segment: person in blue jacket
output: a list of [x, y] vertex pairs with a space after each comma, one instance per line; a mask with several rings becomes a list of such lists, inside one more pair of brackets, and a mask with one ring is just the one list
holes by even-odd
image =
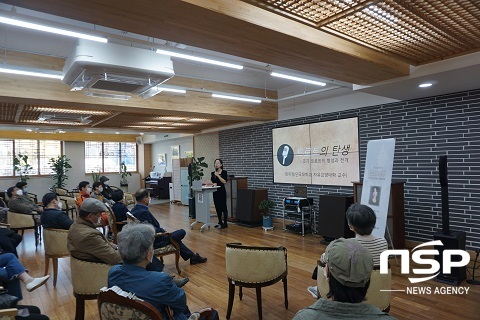
[[[146, 221], [154, 227], [156, 233], [161, 233], [166, 232], [165, 229], [161, 228], [159, 223], [149, 210], [149, 206], [151, 199], [149, 191], [145, 189], [139, 189], [135, 195], [137, 203], [131, 212], [136, 218], [142, 222]], [[184, 261], [190, 260], [190, 265], [207, 262], [207, 258], [201, 256], [197, 253], [192, 252], [182, 241], [186, 234], [184, 229], [173, 231], [171, 234], [172, 239], [178, 243], [180, 247], [180, 255]], [[167, 235], [162, 237], [156, 237], [154, 245], [155, 248], [163, 247], [169, 243], [171, 243]]]

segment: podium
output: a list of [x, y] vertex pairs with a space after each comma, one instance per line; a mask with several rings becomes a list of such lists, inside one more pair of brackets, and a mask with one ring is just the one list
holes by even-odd
[[190, 229], [193, 229], [193, 226], [198, 223], [203, 223], [200, 229], [201, 233], [207, 226], [209, 230], [212, 223], [210, 223], [210, 194], [216, 191], [220, 186], [202, 186], [200, 181], [194, 181], [192, 186], [193, 194], [194, 192], [195, 206], [196, 220], [190, 225]]

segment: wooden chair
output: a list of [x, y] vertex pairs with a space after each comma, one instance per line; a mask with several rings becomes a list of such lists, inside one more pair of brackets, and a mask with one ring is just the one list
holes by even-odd
[[7, 309], [0, 309], [0, 320], [15, 320], [15, 318], [18, 314], [18, 309], [14, 308], [11, 308]]
[[112, 233], [112, 240], [116, 245], [117, 241], [118, 228], [120, 225], [124, 226], [127, 222], [128, 221], [123, 221], [117, 222], [116, 219], [115, 215], [112, 209], [109, 204], [105, 204], [108, 210], [107, 211], [108, 218], [109, 228]]
[[39, 233], [39, 228], [35, 221], [34, 214], [28, 214], [16, 213], [8, 210], [7, 215], [7, 222], [10, 226], [10, 229], [17, 231], [21, 230], [22, 237], [24, 234], [24, 230], [33, 229], [35, 234], [35, 246], [37, 247], [40, 240]]
[[59, 195], [60, 196], [70, 196], [70, 192], [67, 189], [59, 187], [53, 187], [49, 189], [51, 190], [51, 191]]
[[127, 193], [124, 193], [124, 202], [127, 207], [130, 205], [136, 205], [136, 199], [134, 195], [134, 194], [125, 192]]
[[[366, 296], [364, 303], [367, 303], [373, 305], [381, 310], [385, 312], [389, 312], [390, 308], [391, 292], [390, 293], [392, 279], [391, 268], [388, 269], [388, 274], [380, 274], [379, 266], [375, 266], [371, 274], [369, 287], [367, 291]], [[328, 293], [330, 289], [329, 285], [324, 275], [324, 270], [325, 266], [319, 259], [318, 263], [317, 278], [317, 285], [318, 291], [320, 296], [326, 299]], [[386, 291], [379, 291], [384, 290]]]
[[90, 300], [97, 299], [97, 297], [100, 292], [100, 288], [106, 286], [108, 281], [108, 272], [112, 266], [106, 264], [89, 262], [80, 260], [73, 257], [70, 258], [71, 270], [71, 274], [73, 293], [76, 299], [76, 303], [75, 320], [83, 320], [85, 313], [85, 300]]
[[[154, 306], [130, 293], [127, 298], [118, 294], [112, 290], [100, 291], [97, 299], [100, 318], [102, 320], [128, 320], [132, 319], [153, 320], [163, 320], [164, 318], [162, 315]], [[107, 290], [106, 288], [102, 288], [102, 290]]]
[[235, 286], [239, 286], [239, 297], [241, 301], [243, 296], [242, 287], [256, 288], [258, 315], [259, 320], [262, 320], [262, 311], [261, 288], [272, 285], [282, 280], [284, 289], [284, 305], [288, 310], [287, 276], [288, 272], [287, 267], [287, 251], [285, 247], [260, 247], [246, 246], [230, 243], [226, 245], [226, 270], [229, 286], [229, 292], [227, 313], [226, 318], [230, 319], [233, 306], [235, 291]]
[[[177, 271], [179, 275], [181, 274], [181, 270], [179, 267], [180, 249], [179, 244], [175, 241], [172, 238], [170, 233], [166, 232], [164, 233], [157, 233], [156, 232], [155, 237], [167, 236], [169, 237], [169, 241], [170, 243], [163, 247], [155, 249], [154, 251], [154, 255], [160, 258], [160, 259], [163, 263], [163, 256], [165, 256], [171, 254], [175, 254], [175, 262]], [[134, 215], [129, 212], [127, 212], [127, 220], [129, 223], [132, 222], [139, 222], [139, 221]]]
[[45, 275], [47, 275], [49, 271], [49, 265], [50, 257], [52, 260], [54, 274], [53, 281], [54, 288], [56, 286], [58, 270], [58, 258], [69, 256], [71, 254], [67, 248], [67, 242], [68, 230], [60, 229], [48, 228], [44, 228], [43, 232], [44, 238], [45, 260]]

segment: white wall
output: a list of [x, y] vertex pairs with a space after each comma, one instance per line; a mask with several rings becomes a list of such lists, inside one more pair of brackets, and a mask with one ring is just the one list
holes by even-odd
[[[79, 183], [84, 180], [93, 183], [93, 180], [91, 174], [85, 174], [85, 148], [83, 142], [64, 142], [64, 154], [70, 159], [70, 163], [72, 167], [67, 173], [68, 179], [66, 182], [66, 188], [70, 190], [77, 187]], [[45, 193], [49, 192], [48, 188], [52, 187], [54, 183], [53, 179], [50, 177], [31, 177], [28, 181], [28, 188], [31, 193], [37, 194], [40, 201]], [[138, 173], [132, 173], [132, 176], [127, 177], [129, 184], [129, 192], [134, 192], [140, 188], [140, 177]], [[4, 190], [16, 184], [20, 180], [17, 178], [0, 178], [0, 190]], [[116, 186], [120, 186], [120, 175], [116, 173], [105, 174], [110, 180], [110, 185]]]
[[158, 169], [157, 154], [162, 153], [167, 153], [167, 167], [165, 171], [172, 172], [172, 161], [171, 146], [180, 145], [180, 158], [185, 158], [184, 151], [193, 151], [193, 136], [185, 137], [163, 141], [159, 141], [152, 143], [152, 164], [156, 166], [155, 171], [159, 171]]

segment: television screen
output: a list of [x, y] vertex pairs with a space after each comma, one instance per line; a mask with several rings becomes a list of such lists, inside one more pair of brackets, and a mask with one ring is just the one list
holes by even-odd
[[280, 183], [327, 185], [351, 186], [353, 181], [359, 181], [359, 158], [358, 135], [358, 118], [350, 118], [302, 125], [273, 129], [272, 133], [273, 139], [273, 155], [274, 183]]

